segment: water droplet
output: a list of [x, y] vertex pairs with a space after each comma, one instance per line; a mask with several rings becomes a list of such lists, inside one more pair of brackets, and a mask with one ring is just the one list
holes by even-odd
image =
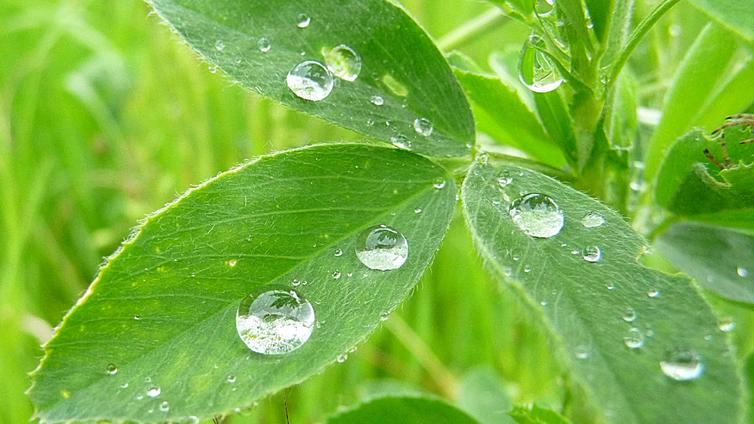
[[123, 389], [124, 389], [129, 387], [129, 383], [127, 382], [123, 382], [125, 383], [122, 383], [119, 387]]
[[187, 423], [190, 424], [199, 424], [200, 422], [199, 418], [196, 416], [192, 416], [194, 415], [187, 417]]
[[647, 291], [647, 296], [651, 298], [655, 298], [659, 297], [660, 293], [659, 290], [655, 289], [651, 289]]
[[362, 68], [362, 61], [360, 56], [349, 46], [342, 44], [328, 50], [323, 49], [322, 53], [327, 67], [334, 76], [343, 80], [350, 81], [355, 81], [358, 77]]
[[623, 312], [622, 319], [626, 322], [631, 322], [635, 321], [637, 317], [637, 313], [636, 312], [633, 308], [629, 307]]
[[424, 118], [416, 118], [413, 123], [413, 127], [416, 132], [422, 136], [428, 137], [432, 134], [433, 130], [433, 124], [428, 120]]
[[704, 369], [704, 365], [699, 355], [692, 351], [686, 350], [674, 350], [666, 353], [664, 360], [660, 362], [660, 366], [663, 373], [668, 377], [677, 381], [689, 381], [699, 378], [703, 373]]
[[236, 381], [236, 376], [234, 375], [228, 375], [226, 381], [231, 384], [235, 383]]
[[303, 29], [308, 27], [309, 26], [311, 22], [311, 18], [307, 15], [302, 13], [303, 14], [299, 14], [297, 18], [297, 22], [296, 26], [299, 28]]
[[585, 346], [581, 345], [576, 347], [574, 353], [576, 358], [580, 360], [585, 360], [589, 358], [590, 354], [588, 348]]
[[535, 7], [535, 11], [536, 15], [540, 17], [544, 17], [552, 15], [552, 14], [555, 9], [555, 0], [536, 0]]
[[165, 412], [169, 411], [170, 407], [168, 401], [162, 401], [159, 406], [159, 410], [163, 412]]
[[225, 49], [225, 45], [223, 41], [221, 40], [216, 40], [215, 45], [214, 45], [216, 50], [218, 51], [222, 51]]
[[356, 243], [355, 251], [358, 258], [364, 265], [371, 269], [383, 271], [392, 270], [399, 268], [405, 263], [408, 255], [408, 244], [406, 238], [398, 231], [390, 227], [383, 225], [368, 228], [368, 229], [361, 233]]
[[736, 269], [736, 272], [739, 277], [744, 278], [748, 277], [749, 273], [748, 269], [744, 267], [740, 266], [739, 265]]
[[341, 277], [341, 272], [337, 270], [332, 273], [332, 278], [336, 280], [340, 279]]
[[440, 190], [438, 189], [443, 189], [446, 185], [446, 181], [444, 178], [440, 177], [439, 177], [434, 180], [433, 185], [434, 188]]
[[414, 209], [414, 213], [417, 214], [421, 214], [423, 211], [423, 209], [418, 207]]
[[254, 352], [267, 355], [275, 355], [286, 354], [299, 348], [308, 340], [313, 330], [315, 319], [315, 314], [311, 303], [292, 290], [284, 289], [273, 289], [257, 294], [253, 293], [242, 300], [239, 306], [236, 318], [236, 327], [238, 335], [248, 348]]
[[343, 255], [343, 253], [342, 249], [338, 248], [337, 248], [334, 253], [334, 256], [339, 257]]
[[609, 283], [607, 283], [606, 286], [608, 290], [614, 290], [615, 288], [615, 284], [611, 282]]
[[149, 398], [154, 398], [160, 395], [161, 391], [162, 390], [158, 387], [156, 386], [152, 386], [147, 389], [146, 394]]
[[395, 135], [390, 137], [390, 140], [393, 145], [399, 148], [403, 149], [407, 149], [411, 146], [406, 136], [402, 135], [398, 134], [400, 135]]
[[389, 312], [385, 312], [380, 315], [380, 321], [386, 321], [389, 317], [390, 313]]
[[138, 315], [134, 315], [133, 319], [139, 321], [137, 320], [141, 320], [141, 316], [137, 314]]
[[583, 249], [582, 255], [583, 259], [589, 262], [594, 263], [598, 262], [601, 258], [601, 249], [597, 246], [588, 246]]
[[344, 353], [339, 355], [338, 355], [337, 359], [336, 359], [338, 363], [343, 363], [348, 359], [348, 355]]
[[238, 259], [230, 259], [226, 261], [227, 266], [231, 267], [231, 268], [236, 266], [238, 261], [236, 260]]
[[286, 81], [289, 88], [295, 95], [303, 99], [313, 101], [320, 101], [328, 97], [332, 90], [334, 84], [332, 74], [321, 63], [314, 61], [305, 61], [300, 63], [290, 70], [287, 76]]
[[630, 328], [627, 333], [623, 338], [624, 343], [627, 348], [631, 349], [638, 349], [642, 347], [644, 343], [644, 336], [638, 328]]
[[523, 270], [526, 274], [527, 273], [531, 272], [532, 269], [530, 265], [528, 265], [528, 264], [524, 266]]
[[554, 200], [547, 195], [535, 193], [531, 193], [515, 200], [511, 205], [509, 213], [514, 223], [526, 234], [533, 237], [544, 238], [549, 238], [554, 236], [559, 233], [563, 226], [564, 222], [563, 214]]
[[376, 95], [375, 95], [370, 98], [370, 101], [373, 105], [378, 106], [382, 106], [384, 103], [384, 98], [380, 96]]
[[257, 42], [257, 46], [260, 51], [260, 52], [265, 53], [269, 52], [271, 49], [271, 43], [269, 39], [265, 37], [261, 37]]
[[543, 51], [546, 47], [544, 40], [536, 34], [532, 34], [524, 45], [519, 62], [519, 79], [529, 90], [539, 93], [544, 93], [556, 90], [562, 84], [563, 79], [557, 67], [552, 59]]
[[498, 185], [502, 188], [506, 187], [512, 183], [513, 179], [510, 175], [506, 174], [497, 179], [497, 181]]
[[734, 320], [730, 317], [726, 317], [719, 320], [718, 326], [719, 330], [726, 333], [731, 331], [734, 330], [736, 325]]
[[594, 212], [589, 212], [582, 218], [581, 222], [584, 227], [589, 228], [593, 228], [601, 226], [605, 221], [603, 217], [599, 214]]
[[118, 373], [118, 369], [117, 368], [114, 364], [111, 363], [106, 366], [106, 373], [109, 375], [114, 375]]

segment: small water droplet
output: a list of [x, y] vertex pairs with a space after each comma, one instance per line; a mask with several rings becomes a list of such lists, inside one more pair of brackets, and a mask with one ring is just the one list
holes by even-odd
[[337, 248], [334, 253], [334, 256], [339, 257], [343, 255], [343, 250], [339, 248]]
[[301, 29], [307, 28], [310, 24], [311, 22], [311, 18], [307, 15], [302, 13], [298, 15], [297, 20], [296, 26]]
[[397, 135], [391, 136], [390, 139], [391, 143], [397, 147], [403, 149], [407, 149], [411, 146], [406, 136], [399, 134]]
[[257, 42], [257, 46], [260, 51], [260, 52], [265, 53], [269, 52], [271, 49], [271, 43], [269, 39], [265, 37], [261, 37]]
[[610, 282], [606, 284], [606, 286], [608, 290], [614, 290], [615, 288], [615, 284], [611, 282]]
[[384, 271], [398, 269], [404, 264], [408, 256], [408, 243], [405, 237], [398, 231], [390, 227], [383, 225], [373, 227], [369, 228], [362, 232], [356, 243], [355, 251], [358, 258], [362, 263], [370, 269]]
[[384, 103], [384, 98], [380, 96], [376, 95], [372, 96], [371, 95], [370, 101], [373, 105], [378, 106], [382, 106]]
[[593, 228], [601, 226], [605, 221], [603, 217], [599, 214], [594, 212], [589, 212], [582, 218], [581, 222], [584, 227], [589, 228]]
[[423, 209], [418, 207], [414, 209], [414, 213], [417, 214], [421, 214], [423, 211]]
[[531, 193], [517, 199], [512, 203], [509, 210], [509, 214], [516, 225], [526, 234], [533, 237], [542, 238], [549, 238], [554, 236], [559, 233], [563, 226], [564, 222], [564, 218], [563, 214], [555, 201], [547, 195], [536, 193]]
[[736, 269], [736, 272], [739, 277], [744, 278], [748, 277], [749, 273], [749, 271], [747, 268], [740, 266], [739, 265]]
[[147, 389], [146, 394], [149, 398], [154, 398], [160, 395], [161, 391], [162, 390], [158, 387], [156, 386], [152, 386]]
[[362, 68], [362, 61], [358, 53], [348, 46], [342, 44], [328, 50], [323, 49], [322, 52], [327, 67], [334, 76], [346, 81], [355, 81], [358, 77]]
[[321, 101], [330, 95], [334, 84], [332, 75], [326, 67], [317, 61], [310, 61], [301, 62], [288, 72], [286, 80], [288, 88], [297, 96], [303, 99], [311, 101]]
[[122, 383], [119, 387], [123, 389], [124, 389], [129, 387], [129, 383], [127, 382], [123, 382], [125, 383]]
[[557, 67], [552, 59], [543, 51], [546, 47], [544, 40], [536, 34], [532, 34], [526, 42], [522, 50], [519, 65], [519, 79], [529, 90], [539, 93], [544, 93], [554, 91], [563, 83], [563, 79]]
[[238, 335], [248, 348], [254, 352], [267, 355], [275, 355], [286, 354], [299, 348], [308, 340], [313, 330], [315, 319], [314, 310], [309, 301], [305, 299], [293, 290], [283, 289], [274, 289], [249, 295], [240, 303], [236, 318], [236, 327]]
[[226, 265], [232, 268], [236, 266], [238, 262], [237, 259], [230, 259], [226, 261]]
[[637, 317], [637, 313], [636, 312], [633, 308], [629, 307], [627, 308], [626, 308], [622, 316], [622, 319], [626, 322], [631, 322], [635, 321]]
[[332, 278], [336, 280], [340, 279], [341, 277], [341, 272], [337, 270], [333, 272], [332, 273]]
[[218, 51], [222, 51], [225, 49], [225, 45], [223, 41], [221, 40], [216, 40], [215, 45], [214, 45], [216, 50]]
[[134, 315], [133, 318], [133, 319], [139, 321], [137, 320], [141, 320], [141, 316], [137, 314], [138, 315]]
[[647, 296], [651, 298], [656, 298], [660, 296], [660, 294], [659, 290], [655, 289], [651, 289], [647, 291]]
[[424, 118], [418, 118], [414, 120], [413, 125], [414, 130], [421, 136], [428, 137], [432, 134], [433, 130], [433, 124], [428, 120]]
[[730, 317], [724, 317], [726, 318], [721, 318], [718, 324], [718, 326], [719, 330], [726, 333], [734, 330], [736, 325], [734, 320]]
[[530, 265], [528, 265], [528, 264], [524, 266], [523, 270], [526, 274], [527, 273], [531, 272], [532, 269]]
[[159, 406], [159, 410], [163, 412], [165, 412], [169, 411], [170, 407], [168, 401], [162, 401]]
[[585, 360], [589, 358], [590, 354], [588, 349], [586, 346], [580, 345], [575, 348], [574, 353], [576, 358], [580, 360]]
[[513, 182], [513, 178], [508, 174], [505, 174], [497, 179], [497, 181], [498, 185], [502, 188], [504, 188], [511, 184]]
[[380, 315], [380, 321], [386, 321], [389, 317], [390, 313], [389, 312], [385, 312]]
[[113, 364], [111, 363], [106, 366], [106, 373], [109, 375], [116, 375], [118, 372], [118, 368]]
[[434, 180], [433, 185], [434, 188], [439, 190], [445, 188], [446, 184], [446, 180], [444, 178], [440, 177], [439, 177]]
[[348, 355], [344, 353], [339, 355], [338, 356], [336, 359], [338, 363], [343, 363], [347, 360], [348, 356]]
[[583, 249], [582, 255], [583, 259], [591, 263], [595, 263], [599, 261], [602, 255], [599, 246], [588, 246]]
[[234, 375], [228, 375], [226, 381], [231, 384], [235, 383], [236, 381], [236, 376]]
[[660, 363], [661, 371], [668, 377], [677, 381], [690, 381], [699, 378], [703, 373], [704, 369], [704, 365], [699, 355], [692, 351], [686, 350], [677, 350], [667, 352], [664, 359]]
[[638, 328], [630, 328], [627, 332], [627, 334], [623, 337], [624, 345], [630, 349], [638, 349], [642, 347], [644, 343], [644, 336]]
[[293, 285], [291, 286], [297, 287], [301, 285], [302, 283], [302, 281], [298, 279], [293, 279], [291, 283]]

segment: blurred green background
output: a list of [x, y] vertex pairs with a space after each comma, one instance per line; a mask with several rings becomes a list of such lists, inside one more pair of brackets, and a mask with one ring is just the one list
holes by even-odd
[[[156, 18], [142, 0], [2, 0], [0, 10], [0, 247], [0, 423], [27, 423], [33, 410], [24, 392], [30, 384], [27, 376], [41, 356], [40, 344], [50, 337], [52, 329], [91, 281], [102, 258], [112, 252], [140, 217], [169, 201], [185, 189], [253, 155], [315, 142], [358, 139], [356, 135], [246, 93], [203, 63]], [[456, 221], [439, 256], [411, 299], [345, 362], [288, 391], [260, 402], [257, 407], [228, 418], [228, 422], [284, 423], [286, 400], [293, 423], [313, 422], [369, 393], [387, 387], [413, 387], [453, 399], [464, 373], [482, 364], [497, 370], [515, 401], [562, 406], [567, 381], [552, 358], [546, 339], [523, 307], [488, 279], [460, 221]], [[642, 105], [658, 108], [673, 69], [703, 19], [689, 7], [680, 5], [638, 50], [633, 64], [642, 86]], [[445, 45], [456, 44], [447, 35], [467, 21], [491, 9], [487, 2], [464, 0], [413, 0], [402, 2], [431, 35]], [[516, 22], [504, 21], [456, 46], [486, 67], [486, 57], [494, 50], [517, 51], [528, 31]], [[752, 350], [751, 336], [737, 337], [742, 354]], [[680, 20], [691, 36], [667, 36], [676, 30]], [[638, 1], [638, 15], [646, 14], [654, 2]]]

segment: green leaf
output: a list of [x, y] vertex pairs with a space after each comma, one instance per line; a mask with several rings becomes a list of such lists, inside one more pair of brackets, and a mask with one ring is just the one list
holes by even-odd
[[517, 148], [534, 158], [553, 167], [562, 168], [566, 163], [557, 145], [551, 142], [536, 114], [525, 104], [514, 88], [508, 86], [498, 78], [494, 76], [463, 70], [456, 68], [455, 73], [472, 103], [475, 116], [479, 131], [484, 132], [503, 144]]
[[[544, 324], [552, 331], [560, 356], [571, 368], [574, 380], [582, 386], [594, 404], [601, 409], [607, 422], [622, 423], [667, 422], [736, 422], [742, 413], [741, 380], [727, 341], [718, 331], [715, 316], [687, 278], [667, 275], [641, 266], [636, 260], [647, 247], [643, 239], [617, 214], [593, 199], [546, 176], [521, 168], [482, 160], [474, 164], [463, 186], [462, 195], [466, 217], [479, 250], [496, 276], [504, 280], [534, 308], [540, 311]], [[542, 193], [552, 197], [564, 215], [564, 225], [558, 234], [550, 238], [533, 238], [522, 232], [509, 215], [510, 203], [525, 193]], [[664, 374], [660, 364], [680, 352], [699, 355], [704, 373], [692, 381], [675, 381]], [[630, 349], [624, 341], [635, 327], [643, 337], [643, 346]], [[589, 212], [598, 214], [605, 220], [602, 225], [587, 229], [581, 221]], [[582, 255], [590, 247], [600, 248], [600, 259], [590, 263]], [[512, 179], [504, 188], [497, 182], [501, 178]]]
[[326, 421], [327, 424], [422, 424], [428, 423], [439, 424], [477, 424], [478, 422], [463, 412], [439, 399], [410, 396], [396, 396], [394, 397], [384, 397], [370, 400], [351, 409], [333, 416]]
[[673, 225], [657, 239], [656, 244], [658, 249], [675, 267], [693, 277], [704, 287], [722, 297], [736, 301], [754, 304], [754, 235], [700, 223], [684, 222]]
[[[380, 318], [394, 309], [410, 293], [439, 246], [451, 218], [455, 201], [455, 186], [443, 169], [408, 151], [353, 144], [336, 144], [311, 147], [267, 156], [225, 172], [194, 189], [145, 220], [100, 271], [94, 283], [58, 328], [35, 375], [31, 395], [41, 419], [50, 422], [81, 420], [174, 421], [193, 415], [205, 417], [226, 413], [310, 377], [358, 343], [379, 325]], [[250, 352], [235, 332], [235, 314], [241, 298], [273, 286], [291, 287], [312, 303], [318, 323], [308, 341], [293, 353], [272, 357]], [[390, 271], [370, 270], [360, 263], [355, 254], [356, 238], [367, 229], [381, 223], [397, 229], [408, 239], [409, 255], [403, 267]], [[150, 385], [162, 390], [156, 399], [144, 396]], [[105, 373], [109, 363], [118, 368], [116, 376]], [[168, 412], [157, 409], [162, 400], [170, 403]], [[446, 185], [441, 190], [433, 186], [444, 179]], [[231, 374], [237, 379], [232, 385], [226, 381]]]
[[747, 132], [735, 129], [725, 131], [725, 142], [731, 157], [731, 167], [720, 172], [703, 153], [707, 148], [721, 165], [725, 162], [725, 155], [719, 142], [707, 139], [700, 130], [693, 131], [678, 139], [667, 154], [657, 178], [655, 195], [658, 204], [677, 214], [684, 215], [702, 214], [728, 210], [754, 208], [754, 166], [749, 164], [754, 160], [754, 145], [740, 144], [740, 141], [749, 136]]
[[718, 23], [732, 30], [750, 41], [754, 42], [754, 8], [750, 2], [735, 0], [690, 0], [690, 2], [710, 16]]
[[556, 412], [549, 409], [542, 408], [535, 405], [530, 406], [532, 407], [516, 407], [510, 414], [517, 424], [569, 424], [568, 420]]
[[482, 424], [506, 424], [514, 422], [508, 414], [511, 406], [509, 397], [499, 377], [491, 368], [478, 368], [469, 372], [464, 376], [459, 385], [457, 403], [459, 407], [474, 417]]
[[[474, 125], [469, 106], [445, 59], [422, 29], [399, 6], [384, 0], [362, 0], [345, 2], [336, 0], [309, 2], [303, 0], [282, 2], [221, 0], [209, 2], [201, 0], [150, 0], [154, 9], [202, 56], [244, 87], [289, 106], [377, 139], [387, 141], [394, 137], [406, 137], [403, 142], [418, 152], [432, 156], [460, 156], [468, 154], [474, 139]], [[286, 85], [286, 74], [304, 59], [324, 62], [324, 53], [341, 44], [349, 46], [361, 57], [362, 69], [356, 81], [338, 80], [330, 95], [322, 101], [307, 101], [295, 96]], [[425, 137], [414, 131], [413, 124], [416, 118], [428, 119], [434, 126], [431, 136]], [[262, 37], [270, 41], [270, 50], [263, 54], [257, 45]], [[303, 12], [311, 21], [306, 28], [296, 27]], [[384, 106], [375, 106], [370, 101], [373, 95], [384, 97]]]
[[[711, 99], [715, 89], [725, 81], [727, 72], [738, 48], [737, 40], [733, 34], [711, 22], [702, 31], [689, 49], [682, 62], [665, 97], [661, 120], [652, 137], [645, 160], [645, 178], [652, 182], [656, 176], [666, 151], [676, 139], [691, 129], [698, 122], [697, 115]], [[718, 120], [729, 114], [740, 112], [740, 109], [720, 109], [716, 111]]]
[[[630, 37], [632, 20], [634, 13], [634, 0], [613, 0], [611, 9], [607, 18], [607, 26], [605, 38], [602, 48], [604, 52], [600, 62], [605, 66], [609, 66], [627, 43]], [[593, 7], [602, 7], [608, 2], [597, 0], [587, 0], [594, 21], [594, 15], [591, 11]], [[597, 27], [597, 22], [595, 22], [595, 30]]]

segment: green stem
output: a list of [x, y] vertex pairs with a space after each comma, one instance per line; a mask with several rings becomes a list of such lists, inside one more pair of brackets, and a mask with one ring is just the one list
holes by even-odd
[[455, 376], [449, 371], [429, 347], [408, 325], [400, 316], [393, 316], [384, 325], [408, 351], [416, 358], [419, 363], [428, 373], [440, 391], [449, 399], [454, 399], [457, 385]]
[[612, 87], [618, 76], [634, 50], [647, 33], [667, 11], [681, 0], [664, 0], [661, 4], [654, 9], [648, 16], [643, 19], [631, 35], [627, 44], [613, 64], [608, 82], [607, 87]]
[[441, 37], [437, 42], [437, 44], [441, 51], [450, 51], [479, 37], [496, 28], [496, 24], [504, 21], [506, 17], [501, 10], [495, 7], [465, 22], [460, 26]]

